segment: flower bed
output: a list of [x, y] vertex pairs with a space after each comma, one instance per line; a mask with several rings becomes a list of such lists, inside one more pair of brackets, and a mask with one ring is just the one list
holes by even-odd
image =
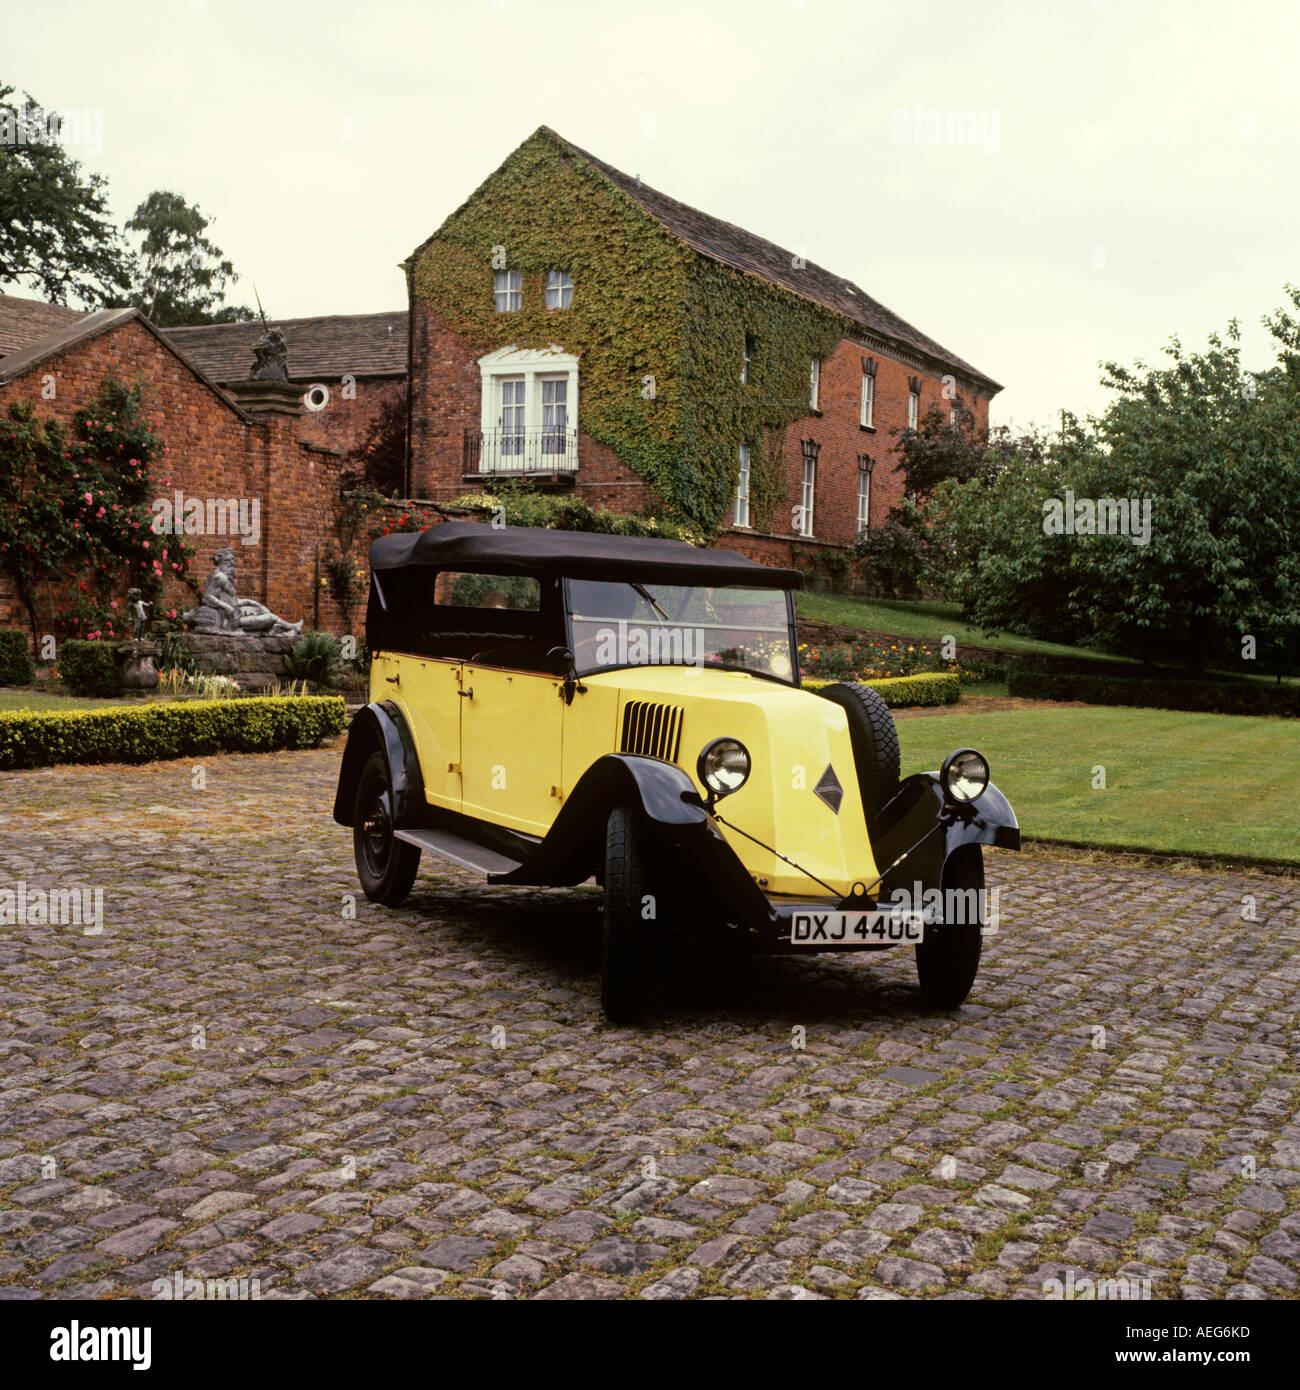
[[[961, 691], [960, 678], [955, 672], [916, 673], [901, 677], [863, 680], [859, 682], [877, 691], [891, 708], [934, 706], [956, 703], [960, 698]], [[813, 692], [837, 682], [825, 679], [805, 679], [802, 687]]]

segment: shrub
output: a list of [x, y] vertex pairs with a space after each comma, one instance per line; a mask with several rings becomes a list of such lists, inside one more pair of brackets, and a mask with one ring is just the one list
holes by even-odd
[[26, 634], [19, 630], [0, 630], [0, 685], [28, 685], [34, 680], [35, 669]]
[[58, 672], [65, 689], [71, 694], [79, 696], [112, 696], [118, 693], [118, 670], [115, 644], [110, 642], [70, 639], [61, 643], [58, 649]]
[[[886, 679], [873, 679], [859, 682], [877, 691], [891, 708], [934, 706], [956, 703], [960, 698], [960, 677], [954, 673], [925, 673]], [[834, 682], [825, 680], [804, 681], [804, 688], [814, 692]]]
[[1007, 682], [1010, 696], [1054, 700], [1076, 700], [1096, 704], [1232, 714], [1300, 716], [1300, 689], [1257, 685], [1247, 682], [1225, 682], [1181, 679], [1149, 680], [1100, 675], [1062, 674], [1012, 669]]
[[285, 672], [293, 679], [314, 681], [321, 684], [329, 684], [337, 673], [341, 659], [341, 644], [339, 640], [327, 634], [315, 631], [305, 632], [284, 657]]
[[30, 712], [0, 714], [0, 769], [40, 767], [61, 763], [139, 762], [231, 752], [258, 752], [311, 747], [343, 730], [346, 706], [340, 696], [313, 696], [291, 699], [270, 697], [227, 700], [151, 703], [140, 706], [62, 713]]

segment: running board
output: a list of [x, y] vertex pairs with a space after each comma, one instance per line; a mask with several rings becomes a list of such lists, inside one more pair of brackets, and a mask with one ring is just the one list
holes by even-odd
[[485, 874], [501, 874], [511, 872], [519, 867], [522, 861], [504, 855], [447, 830], [437, 829], [399, 829], [394, 832], [395, 838], [458, 864]]

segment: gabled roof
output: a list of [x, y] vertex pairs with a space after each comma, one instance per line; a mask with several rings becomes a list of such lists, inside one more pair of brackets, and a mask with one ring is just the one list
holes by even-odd
[[42, 301], [0, 293], [0, 358], [10, 355], [85, 317], [88, 312]]
[[227, 407], [246, 422], [251, 418], [234, 402], [232, 398], [146, 317], [136, 308], [119, 308], [96, 311], [78, 318], [19, 351], [0, 358], [0, 388], [41, 365], [101, 335], [134, 321], [152, 336]]
[[[739, 272], [754, 275], [843, 315], [868, 339], [875, 338], [900, 349], [944, 373], [949, 370], [973, 383], [983, 394], [992, 395], [1003, 389], [1000, 384], [902, 319], [855, 284], [807, 260], [796, 270], [792, 252], [737, 226], [708, 215], [646, 185], [571, 143], [544, 125], [530, 139], [543, 138], [584, 161], [681, 242], [704, 257]], [[412, 262], [429, 242], [427, 240], [411, 255]]]
[[[336, 380], [346, 374], [360, 377], [405, 376], [408, 366], [408, 316], [406, 310], [371, 314], [341, 315], [268, 320], [268, 326], [280, 329], [285, 334], [290, 378], [296, 382]], [[224, 383], [248, 379], [253, 367], [253, 346], [265, 333], [260, 320], [238, 323], [164, 329], [165, 334], [214, 380]]]

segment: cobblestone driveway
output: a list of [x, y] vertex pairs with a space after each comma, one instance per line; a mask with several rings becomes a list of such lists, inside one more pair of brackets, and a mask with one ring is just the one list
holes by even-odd
[[597, 908], [592, 892], [487, 891], [429, 859], [409, 906], [394, 912], [357, 901], [349, 835], [328, 819], [339, 750], [209, 760], [200, 791], [187, 764], [6, 774], [0, 782], [0, 887], [104, 887], [103, 935], [72, 926], [4, 925], [0, 938], [0, 1296], [151, 1294], [155, 1278], [257, 1277], [262, 1296], [531, 1297], [1041, 1297], [1048, 1279], [1148, 1278], [1153, 1297], [1296, 1297], [1300, 1250], [1300, 1070], [1296, 1056], [1300, 884], [1291, 880], [1092, 864], [1034, 854], [990, 858], [1004, 913], [970, 1003], [951, 1016], [918, 1011], [910, 954], [701, 963], [643, 1031], [605, 1026], [596, 999]]

